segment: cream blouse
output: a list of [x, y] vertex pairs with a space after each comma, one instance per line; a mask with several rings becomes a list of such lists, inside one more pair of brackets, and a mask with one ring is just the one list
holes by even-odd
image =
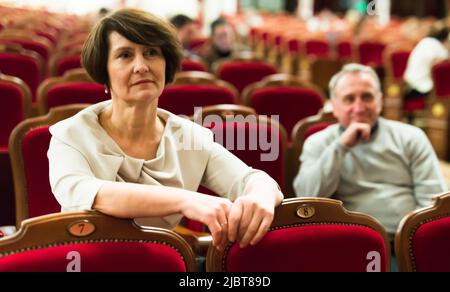
[[[190, 121], [160, 109], [156, 113], [165, 123], [165, 128], [155, 158], [150, 160], [137, 159], [126, 155], [115, 142], [106, 132], [99, 123], [99, 114], [112, 102], [108, 100], [88, 107], [69, 119], [64, 120], [50, 127], [52, 137], [48, 151], [50, 184], [54, 195], [62, 207], [62, 211], [78, 211], [91, 209], [96, 195], [105, 182], [112, 181], [167, 186], [196, 191], [201, 184], [222, 196], [233, 200], [242, 195], [247, 181], [252, 174], [262, 173], [272, 180], [268, 175], [261, 171], [249, 167], [219, 144], [215, 143], [211, 131]], [[136, 219], [137, 224], [173, 229], [183, 217], [180, 213], [169, 216], [164, 217], [140, 218]]]

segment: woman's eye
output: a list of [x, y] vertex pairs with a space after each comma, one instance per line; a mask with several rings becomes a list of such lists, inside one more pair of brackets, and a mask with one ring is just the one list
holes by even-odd
[[120, 58], [124, 59], [129, 57], [131, 55], [127, 52], [123, 52], [125, 53], [121, 53], [119, 56], [119, 58]]
[[159, 53], [157, 49], [151, 48], [147, 50], [147, 55], [150, 56], [155, 56], [159, 55]]

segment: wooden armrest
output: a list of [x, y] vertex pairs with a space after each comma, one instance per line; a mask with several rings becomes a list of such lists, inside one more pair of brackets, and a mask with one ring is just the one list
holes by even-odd
[[197, 255], [202, 256], [206, 256], [206, 255], [208, 248], [212, 241], [212, 237], [209, 233], [203, 232], [197, 232], [180, 225], [176, 226], [178, 227], [175, 227], [174, 231], [184, 238], [192, 248]]

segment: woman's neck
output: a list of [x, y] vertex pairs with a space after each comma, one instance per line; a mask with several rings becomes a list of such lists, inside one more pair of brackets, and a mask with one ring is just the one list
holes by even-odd
[[157, 103], [155, 102], [145, 105], [139, 104], [129, 105], [121, 101], [113, 102], [113, 105], [105, 109], [100, 118], [100, 122], [102, 125], [110, 135], [123, 141], [129, 141], [138, 142], [142, 140], [159, 140], [164, 127], [163, 123], [157, 116]]

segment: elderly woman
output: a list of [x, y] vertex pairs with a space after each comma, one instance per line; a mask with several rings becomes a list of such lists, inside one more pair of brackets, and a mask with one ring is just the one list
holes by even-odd
[[[135, 218], [138, 224], [173, 229], [183, 216], [206, 224], [212, 234], [214, 246], [222, 250], [229, 241], [238, 241], [242, 247], [255, 244], [265, 235], [273, 219], [274, 209], [284, 198], [276, 182], [264, 172], [250, 168], [220, 145], [214, 142], [211, 131], [189, 121], [157, 108], [158, 100], [166, 84], [172, 81], [182, 59], [181, 47], [171, 26], [153, 15], [138, 10], [122, 9], [100, 20], [87, 38], [82, 54], [82, 62], [90, 76], [96, 81], [105, 85], [105, 91], [110, 91], [112, 99], [86, 108], [73, 117], [58, 123], [50, 128], [52, 137], [48, 153], [52, 191], [62, 207], [62, 211], [94, 209], [109, 215], [124, 218]], [[200, 184], [210, 189], [223, 197], [212, 196], [196, 192]]]

